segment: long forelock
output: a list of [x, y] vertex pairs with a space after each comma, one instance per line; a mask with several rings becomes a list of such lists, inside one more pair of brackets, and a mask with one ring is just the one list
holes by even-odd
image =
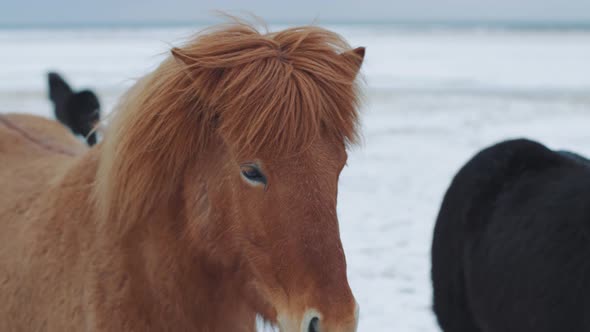
[[350, 145], [357, 140], [357, 119], [358, 93], [355, 81], [357, 67], [343, 58], [340, 54], [351, 49], [347, 43], [337, 34], [318, 27], [302, 27], [289, 29], [276, 33], [262, 34], [250, 25], [240, 23], [221, 29], [207, 31], [183, 48], [177, 49], [176, 53], [187, 65], [187, 72], [192, 79], [192, 89], [198, 93], [198, 99], [219, 118], [217, 130], [233, 148], [248, 154], [255, 154], [262, 149], [278, 153], [295, 153], [304, 149], [325, 132]]
[[172, 51], [174, 57], [163, 62], [160, 67], [137, 83], [122, 99], [101, 143], [101, 159], [94, 191], [103, 220], [117, 220], [122, 234], [138, 221], [149, 217], [151, 210], [175, 196], [183, 179], [184, 170], [215, 140], [214, 135], [219, 134], [235, 151], [255, 157], [262, 150], [271, 152], [277, 157], [302, 151], [321, 135], [330, 135], [344, 143], [355, 143], [356, 136], [358, 96], [355, 80], [359, 65], [341, 54], [351, 49], [338, 35], [317, 27], [294, 28], [275, 33], [261, 34], [250, 25], [238, 23], [233, 25], [203, 32], [185, 46]]

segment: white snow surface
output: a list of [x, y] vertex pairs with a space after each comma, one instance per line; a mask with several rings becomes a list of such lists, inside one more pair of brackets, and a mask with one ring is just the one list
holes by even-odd
[[[362, 71], [366, 82], [362, 121], [363, 144], [350, 150], [348, 164], [341, 177], [338, 206], [342, 240], [346, 251], [350, 282], [361, 308], [359, 331], [438, 331], [431, 309], [431, 296], [429, 252], [433, 226], [443, 194], [458, 168], [480, 149], [504, 139], [522, 137], [539, 140], [553, 148], [567, 148], [590, 156], [590, 31], [452, 30], [415, 30], [376, 26], [332, 26], [355, 46], [367, 46], [367, 57]], [[104, 112], [109, 113], [122, 92], [161, 61], [171, 45], [177, 45], [199, 28], [51, 30], [0, 30], [0, 112], [28, 112], [50, 116], [51, 109], [46, 97], [46, 70], [59, 70], [75, 87], [95, 88], [102, 99]]]

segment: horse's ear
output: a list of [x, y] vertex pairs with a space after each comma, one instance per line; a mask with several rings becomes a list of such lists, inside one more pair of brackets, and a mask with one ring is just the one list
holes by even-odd
[[174, 58], [183, 62], [184, 64], [189, 65], [193, 64], [194, 63], [194, 59], [187, 55], [182, 49], [175, 47], [171, 49], [171, 52]]
[[360, 68], [363, 62], [365, 54], [365, 47], [358, 47], [354, 49], [343, 53], [341, 55], [346, 61], [354, 65], [355, 69], [355, 71], [354, 75], [356, 78], [356, 76], [360, 70]]

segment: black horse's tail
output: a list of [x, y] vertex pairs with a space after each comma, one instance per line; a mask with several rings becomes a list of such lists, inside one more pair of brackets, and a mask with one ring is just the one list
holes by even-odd
[[476, 332], [480, 331], [476, 324], [468, 304], [465, 282], [464, 260], [465, 236], [466, 201], [470, 197], [461, 195], [465, 191], [461, 171], [456, 177], [444, 198], [435, 226], [432, 247], [432, 267], [431, 274], [433, 286], [433, 308], [440, 326], [444, 332]]
[[89, 145], [94, 145], [97, 140], [96, 134], [94, 128], [100, 120], [100, 103], [95, 93], [89, 90], [74, 92], [65, 80], [58, 73], [48, 72], [49, 98], [54, 103], [54, 113], [56, 118], [63, 124], [72, 130], [76, 134], [82, 135], [86, 140]]
[[453, 180], [444, 197], [436, 222], [433, 237], [431, 256], [432, 260], [433, 308], [440, 326], [444, 332], [480, 332], [469, 304], [465, 278], [466, 244], [470, 231], [476, 231], [484, 221], [479, 218], [486, 215], [474, 215], [474, 211], [486, 210], [485, 204], [496, 195], [495, 185], [502, 183], [504, 172], [501, 168], [506, 164], [501, 160], [495, 160], [496, 150], [503, 149], [496, 146], [480, 152], [461, 168]]

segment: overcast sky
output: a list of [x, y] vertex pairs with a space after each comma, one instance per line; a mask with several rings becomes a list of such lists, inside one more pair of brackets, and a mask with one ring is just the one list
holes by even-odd
[[121, 23], [141, 23], [158, 22], [162, 23], [210, 21], [214, 10], [252, 12], [270, 22], [309, 22], [317, 19], [321, 22], [352, 21], [451, 21], [455, 20], [518, 21], [590, 21], [590, 0], [362, 0], [293, 0], [289, 1], [255, 0], [111, 0], [0, 0], [0, 25], [20, 24]]

